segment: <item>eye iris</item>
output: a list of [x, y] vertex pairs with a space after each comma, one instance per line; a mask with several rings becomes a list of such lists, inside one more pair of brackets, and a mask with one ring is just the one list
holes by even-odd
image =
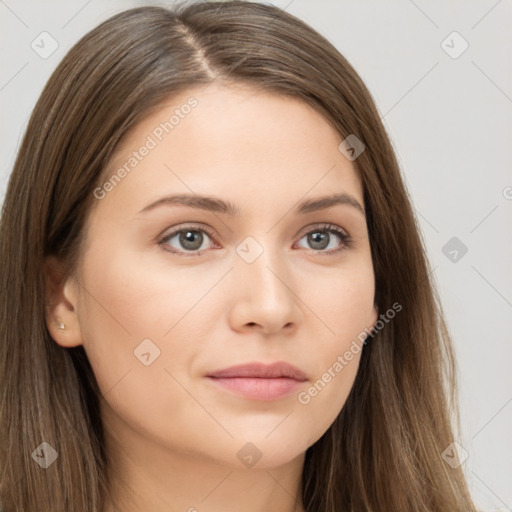
[[[187, 230], [180, 233], [179, 240], [183, 247], [187, 249], [193, 250], [197, 250], [202, 245], [203, 237], [202, 233], [198, 231], [191, 230]], [[197, 245], [197, 240], [199, 242]]]
[[[318, 231], [308, 235], [308, 242], [312, 243], [313, 248], [318, 249], [325, 249], [326, 246], [327, 248], [328, 242], [328, 237], [327, 233]], [[317, 246], [318, 242], [320, 245], [320, 247]]]

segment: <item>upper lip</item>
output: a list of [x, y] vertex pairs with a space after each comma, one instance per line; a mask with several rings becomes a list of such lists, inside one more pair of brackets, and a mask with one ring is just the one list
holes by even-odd
[[229, 378], [242, 377], [265, 378], [291, 378], [299, 381], [303, 381], [307, 380], [307, 376], [301, 370], [290, 364], [282, 361], [281, 361], [270, 364], [267, 364], [256, 362], [238, 365], [210, 373], [207, 375], [208, 377]]

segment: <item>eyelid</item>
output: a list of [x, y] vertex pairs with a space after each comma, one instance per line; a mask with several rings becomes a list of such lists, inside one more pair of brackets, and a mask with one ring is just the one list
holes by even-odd
[[350, 236], [346, 230], [335, 224], [329, 223], [314, 223], [307, 226], [300, 231], [299, 230], [299, 234], [302, 233], [301, 237], [312, 232], [316, 230], [321, 231], [321, 230], [330, 231], [334, 231], [345, 236], [349, 238]]

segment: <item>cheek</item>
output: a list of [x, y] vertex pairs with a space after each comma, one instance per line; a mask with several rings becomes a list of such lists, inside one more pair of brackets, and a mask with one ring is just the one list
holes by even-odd
[[[80, 323], [84, 337], [83, 344], [102, 391], [108, 391], [130, 372], [128, 379], [136, 379], [136, 371], [146, 369], [143, 387], [156, 386], [151, 389], [162, 389], [161, 382], [152, 382], [150, 376], [167, 368], [188, 369], [192, 363], [193, 358], [208, 338], [208, 330], [212, 326], [200, 320], [211, 316], [212, 305], [218, 304], [218, 296], [213, 288], [225, 272], [220, 269], [214, 272], [206, 267], [201, 271], [193, 271], [186, 267], [174, 267], [171, 272], [166, 259], [160, 256], [143, 260], [135, 251], [119, 250], [120, 243], [100, 241], [88, 252], [83, 268], [82, 283], [85, 289], [80, 309]], [[163, 381], [169, 380], [169, 376], [165, 373]], [[109, 259], [104, 259], [103, 254], [109, 254]]]
[[94, 327], [97, 335], [100, 329], [104, 332], [108, 330], [109, 337], [129, 339], [129, 343], [135, 343], [137, 339], [154, 338], [161, 339], [169, 333], [187, 313], [195, 307], [218, 279], [218, 275], [207, 274], [189, 270], [185, 267], [178, 267], [171, 269], [162, 256], [144, 259], [133, 250], [116, 250], [116, 246], [108, 247], [99, 242], [96, 247], [101, 247], [101, 253], [109, 254], [108, 260], [102, 259], [99, 249], [90, 252], [84, 270], [84, 281], [87, 285], [86, 304], [88, 318], [85, 322]]
[[200, 310], [200, 299], [209, 289], [215, 276], [204, 282], [188, 272], [158, 272], [150, 265], [144, 265], [135, 255], [111, 250], [109, 260], [101, 260], [100, 254], [89, 253], [82, 277], [84, 286], [89, 291], [84, 293], [80, 321], [84, 336], [84, 347], [105, 402], [102, 406], [123, 420], [142, 435], [176, 439], [183, 437], [184, 426], [183, 419], [188, 418], [188, 410], [191, 406], [191, 398], [182, 386], [188, 387], [188, 371], [199, 348], [197, 340], [206, 338], [201, 333], [197, 315]]
[[315, 338], [319, 340], [310, 356], [314, 364], [314, 377], [310, 385], [296, 397], [300, 406], [311, 412], [311, 417], [318, 418], [318, 414], [311, 411], [321, 411], [322, 423], [325, 429], [332, 423], [341, 410], [352, 387], [358, 370], [363, 343], [370, 331], [374, 318], [374, 277], [371, 265], [363, 265], [338, 272], [323, 288], [323, 293], [309, 296], [312, 311], [318, 312], [319, 321], [316, 331], [320, 334]]
[[[316, 315], [323, 325], [323, 330], [322, 334], [326, 344], [325, 354], [332, 356], [332, 350], [342, 350], [353, 339], [372, 326], [374, 319], [374, 275], [371, 260], [361, 258], [358, 264], [342, 266], [329, 274], [324, 275], [320, 279], [304, 281], [302, 285], [304, 300]], [[315, 292], [305, 292], [309, 289]]]

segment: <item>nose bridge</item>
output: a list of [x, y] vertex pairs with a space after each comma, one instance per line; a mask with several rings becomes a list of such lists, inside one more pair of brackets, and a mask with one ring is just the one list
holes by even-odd
[[286, 263], [283, 258], [284, 254], [283, 248], [275, 246], [272, 235], [266, 235], [247, 236], [238, 246], [236, 250], [240, 258], [239, 265], [240, 271], [247, 275], [248, 281], [252, 282], [254, 286], [269, 288], [268, 292], [272, 294], [279, 293], [284, 286], [283, 282], [275, 275], [286, 273]]

